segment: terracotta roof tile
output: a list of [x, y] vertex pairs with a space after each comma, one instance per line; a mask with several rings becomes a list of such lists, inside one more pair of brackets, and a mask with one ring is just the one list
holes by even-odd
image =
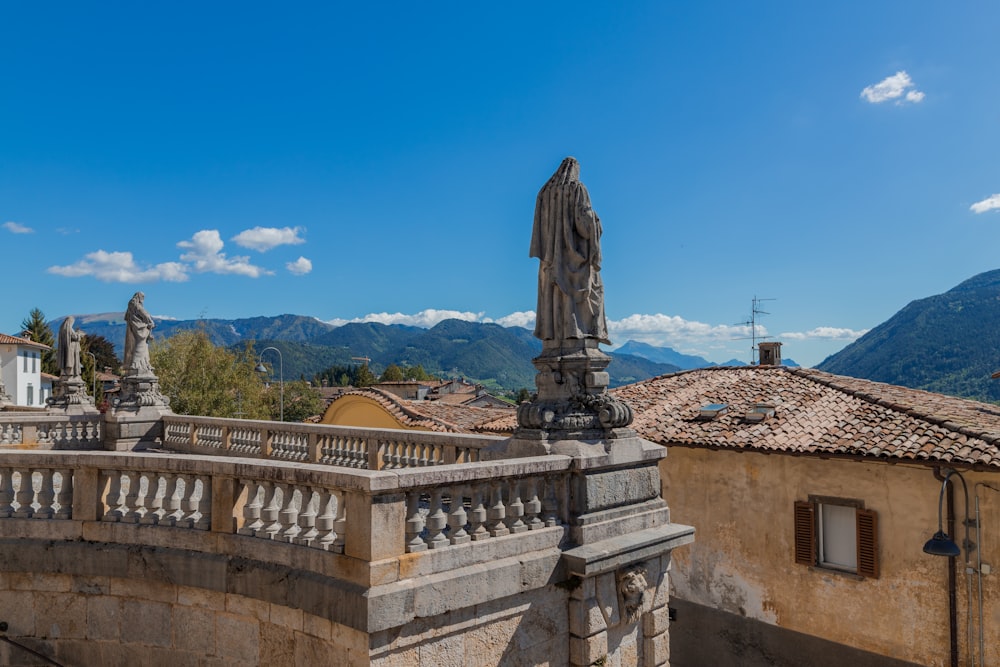
[[[645, 438], [661, 444], [826, 455], [859, 456], [893, 460], [935, 461], [1000, 468], [1000, 406], [800, 368], [760, 366], [704, 368], [667, 375], [611, 390], [632, 405], [636, 415], [633, 427]], [[775, 415], [755, 424], [745, 418], [759, 401], [775, 405]], [[698, 419], [699, 407], [711, 403], [728, 403], [729, 411], [710, 420]]]
[[403, 399], [390, 392], [373, 387], [348, 391], [341, 395], [359, 395], [375, 400], [399, 421], [408, 426], [441, 432], [474, 433], [478, 432], [491, 433], [509, 432], [502, 428], [506, 417], [515, 413], [514, 408], [484, 408], [450, 404], [437, 401], [415, 401]]
[[46, 345], [24, 338], [12, 336], [0, 333], [0, 344], [11, 345], [23, 345], [44, 350], [49, 350], [53, 348]]

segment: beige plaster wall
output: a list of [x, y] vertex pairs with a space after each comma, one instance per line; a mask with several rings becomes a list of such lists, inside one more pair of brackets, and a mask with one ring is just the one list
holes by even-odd
[[[368, 640], [365, 634], [302, 611], [237, 595], [155, 582], [112, 577], [0, 572], [0, 618], [9, 624], [6, 635], [66, 665], [137, 665], [154, 666], [201, 665], [208, 667], [267, 665], [272, 667], [322, 665], [368, 665]], [[0, 665], [45, 664], [19, 648], [0, 642]]]
[[331, 404], [324, 414], [320, 423], [341, 426], [351, 426], [373, 428], [423, 430], [415, 429], [400, 422], [396, 419], [378, 402], [366, 397], [351, 395], [347, 395], [339, 398]]
[[[947, 576], [947, 558], [925, 555], [921, 549], [936, 529], [940, 485], [929, 466], [900, 465], [672, 447], [661, 465], [663, 493], [674, 515], [697, 527], [697, 541], [674, 554], [672, 596], [887, 656], [931, 666], [950, 664]], [[794, 563], [793, 502], [818, 495], [857, 499], [878, 512], [881, 573], [878, 579], [867, 579]], [[984, 578], [984, 621], [987, 664], [1000, 664], [1000, 581], [995, 573]], [[1000, 567], [1000, 494], [980, 489], [980, 504], [983, 521], [983, 561]], [[966, 640], [966, 585], [971, 581], [974, 595], [978, 582], [960, 566], [957, 580], [961, 664], [970, 664]], [[975, 483], [982, 480], [1000, 488], [1000, 474], [966, 473], [973, 513]], [[961, 483], [957, 485], [956, 515], [964, 517]]]

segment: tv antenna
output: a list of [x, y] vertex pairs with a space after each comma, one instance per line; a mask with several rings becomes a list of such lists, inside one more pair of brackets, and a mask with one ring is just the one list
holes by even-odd
[[759, 325], [760, 316], [771, 314], [767, 311], [763, 311], [760, 304], [765, 301], [773, 301], [777, 299], [773, 298], [760, 298], [755, 295], [752, 300], [752, 304], [751, 315], [749, 319], [736, 324], [750, 328], [750, 336], [738, 338], [743, 340], [748, 338], [752, 341], [751, 348], [750, 365], [756, 365], [755, 356], [758, 350], [757, 345], [758, 341], [765, 340], [772, 337], [770, 336], [757, 334], [757, 329]]

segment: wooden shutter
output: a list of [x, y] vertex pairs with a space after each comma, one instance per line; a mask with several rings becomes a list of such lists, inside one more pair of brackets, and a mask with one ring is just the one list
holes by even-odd
[[878, 535], [877, 511], [858, 508], [856, 512], [857, 540], [857, 574], [867, 577], [879, 578]]
[[794, 505], [794, 537], [795, 563], [812, 566], [816, 564], [816, 541], [815, 518], [815, 504], [805, 501], [796, 501]]

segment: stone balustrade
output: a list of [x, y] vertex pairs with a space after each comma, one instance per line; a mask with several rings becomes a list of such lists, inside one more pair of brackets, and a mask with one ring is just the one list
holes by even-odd
[[498, 436], [457, 434], [407, 430], [376, 429], [370, 428], [174, 415], [164, 416], [163, 446], [167, 449], [189, 453], [224, 455], [340, 466], [358, 469], [379, 470], [433, 466], [446, 464], [479, 462], [479, 451], [503, 439]]
[[21, 446], [45, 449], [67, 449], [76, 450], [101, 449], [103, 440], [102, 418], [101, 414], [66, 415], [12, 411], [0, 413], [0, 447]]
[[[75, 522], [80, 538], [87, 533], [89, 522], [228, 534], [284, 543], [372, 560], [563, 526], [567, 510], [568, 457], [561, 456], [386, 471], [336, 470], [329, 466], [192, 455], [181, 457], [151, 453], [21, 452], [0, 452], [0, 519], [22, 519]], [[134, 532], [127, 539], [141, 539], [149, 532]], [[169, 543], [169, 538], [155, 538], [154, 543]], [[188, 538], [188, 544], [198, 544], [197, 538]]]

